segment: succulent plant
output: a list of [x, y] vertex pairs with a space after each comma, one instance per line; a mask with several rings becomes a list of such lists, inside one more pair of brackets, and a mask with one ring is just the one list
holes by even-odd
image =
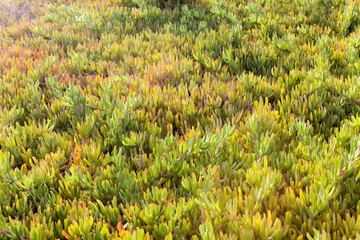
[[0, 29], [1, 52], [0, 57], [0, 239], [300, 239], [357, 239], [360, 235], [360, 184], [360, 97], [359, 84], [360, 54], [359, 1], [269, 1], [186, 0], [182, 1], [108, 0], [74, 0], [70, 1], [47, 1], [38, 8], [45, 13], [32, 22], [20, 21]]

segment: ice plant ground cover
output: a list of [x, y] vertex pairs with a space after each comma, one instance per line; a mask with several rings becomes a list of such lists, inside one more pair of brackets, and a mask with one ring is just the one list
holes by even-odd
[[26, 20], [33, 20], [40, 12], [38, 11], [40, 6], [43, 6], [44, 0], [0, 0], [0, 28], [4, 28], [8, 25], [12, 25], [17, 21], [21, 19]]
[[295, 1], [195, 0], [174, 1], [150, 0], [47, 0], [36, 6], [29, 0], [28, 15], [10, 15], [2, 8], [0, 38], [0, 239], [233, 239], [358, 239], [360, 235], [360, 21], [360, 0], [299, 0]]

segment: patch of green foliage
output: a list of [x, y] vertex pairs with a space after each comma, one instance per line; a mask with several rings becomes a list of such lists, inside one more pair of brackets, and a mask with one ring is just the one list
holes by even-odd
[[360, 0], [298, 0], [294, 1], [256, 0], [195, 0], [191, 1], [135, 0], [61, 0], [45, 2], [35, 20], [8, 24], [0, 33], [0, 239], [232, 239], [356, 239], [360, 237], [360, 73]]

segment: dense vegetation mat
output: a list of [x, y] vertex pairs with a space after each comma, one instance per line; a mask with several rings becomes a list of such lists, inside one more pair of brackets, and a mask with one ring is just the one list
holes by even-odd
[[129, 0], [71, 0], [65, 1], [45, 1], [33, 15], [36, 19], [29, 22], [23, 16], [0, 30], [0, 239], [285, 239], [354, 239], [360, 237], [360, 134], [360, 27], [360, 1], [346, 0], [249, 1], [233, 0], [161, 1]]
[[16, 21], [23, 20], [27, 21], [35, 19], [37, 15], [41, 14], [41, 10], [45, 0], [0, 0], [0, 28], [5, 28], [9, 25], [13, 25]]

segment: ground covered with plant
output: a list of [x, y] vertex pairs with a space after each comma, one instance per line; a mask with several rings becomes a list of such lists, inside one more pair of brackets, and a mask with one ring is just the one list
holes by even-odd
[[255, 1], [229, 0], [164, 1], [160, 0], [47, 0], [38, 5], [29, 0], [27, 15], [10, 13], [2, 8], [0, 41], [0, 239], [258, 239], [354, 239], [360, 237], [360, 27], [360, 0], [303, 0], [291, 1], [259, 0]]

